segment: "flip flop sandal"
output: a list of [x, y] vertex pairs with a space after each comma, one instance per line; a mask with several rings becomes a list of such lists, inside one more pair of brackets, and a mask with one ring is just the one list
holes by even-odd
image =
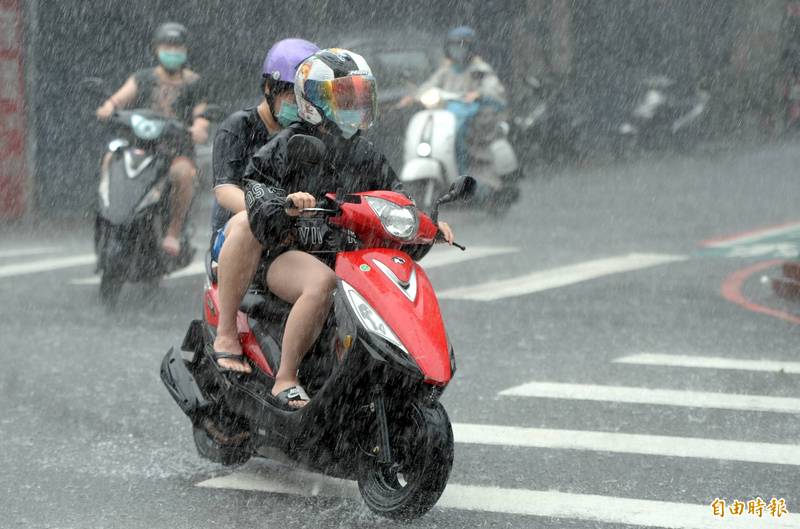
[[297, 411], [303, 409], [305, 406], [300, 407], [292, 406], [291, 403], [296, 402], [309, 402], [310, 398], [303, 388], [298, 385], [289, 388], [271, 397], [284, 409], [288, 411]]
[[246, 359], [243, 354], [235, 354], [224, 352], [217, 352], [215, 351], [211, 353], [211, 357], [217, 365], [218, 370], [222, 373], [229, 372], [233, 373], [250, 374], [250, 372], [242, 371], [237, 370], [225, 367], [219, 365], [218, 360], [225, 359], [233, 359], [237, 360], [244, 365], [248, 365]]

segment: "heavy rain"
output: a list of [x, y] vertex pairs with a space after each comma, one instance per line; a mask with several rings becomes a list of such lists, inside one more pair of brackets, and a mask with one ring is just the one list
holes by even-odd
[[800, 360], [797, 349], [800, 312], [800, 0], [777, 0], [243, 1], [0, 0], [0, 526], [12, 528], [442, 528], [800, 527]]

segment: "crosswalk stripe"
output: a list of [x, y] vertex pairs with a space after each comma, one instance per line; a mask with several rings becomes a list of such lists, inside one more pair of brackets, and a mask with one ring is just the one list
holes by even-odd
[[800, 413], [800, 399], [798, 398], [719, 393], [634, 387], [542, 382], [531, 382], [499, 392], [503, 396], [529, 397], [599, 401], [718, 409], [790, 413]]
[[470, 247], [465, 251], [460, 251], [453, 248], [445, 248], [433, 250], [425, 257], [420, 262], [421, 266], [427, 270], [481, 258], [518, 252], [520, 248], [509, 247], [475, 246], [477, 247]]
[[719, 357], [662, 354], [652, 353], [643, 353], [616, 358], [612, 362], [630, 364], [657, 366], [680, 367], [712, 369], [753, 371], [776, 372], [783, 372], [789, 374], [800, 374], [800, 362], [768, 360], [764, 359], [760, 360], [739, 359]]
[[48, 259], [15, 264], [4, 265], [0, 266], [0, 278], [7, 277], [17, 276], [49, 271], [95, 263], [95, 254], [82, 254], [72, 256]]
[[750, 442], [697, 438], [591, 431], [550, 429], [492, 425], [456, 423], [452, 425], [456, 443], [503, 446], [594, 451], [661, 456], [738, 461], [784, 465], [800, 465], [800, 445]]
[[33, 255], [37, 255], [56, 252], [60, 250], [60, 247], [29, 247], [27, 248], [23, 248], [4, 250], [0, 250], [0, 258], [19, 257]]
[[[734, 517], [727, 512], [725, 518], [714, 517], [710, 502], [706, 505], [585, 494], [454, 484], [449, 484], [437, 504], [437, 508], [555, 518], [617, 524], [684, 529], [707, 529], [711, 528], [750, 529], [773, 528], [800, 529], [800, 515], [791, 513], [776, 517], [770, 516], [766, 510], [763, 519], [751, 514]], [[206, 488], [243, 490], [311, 497], [359, 498], [358, 488], [353, 482], [265, 463], [260, 465], [265, 468], [238, 472], [200, 482], [197, 486]]]
[[667, 263], [685, 260], [687, 256], [655, 254], [641, 254], [633, 253], [627, 255], [595, 260], [531, 273], [521, 276], [508, 279], [491, 281], [480, 284], [450, 289], [439, 293], [439, 299], [453, 299], [483, 301], [490, 301], [519, 296], [561, 287], [613, 274], [637, 270]]
[[[164, 279], [173, 279], [197, 275], [204, 274], [206, 270], [204, 261], [193, 261], [190, 265], [183, 269], [177, 271], [164, 277]], [[91, 285], [100, 285], [100, 277], [98, 276], [85, 278], [76, 279], [70, 280], [70, 284], [82, 286]]]

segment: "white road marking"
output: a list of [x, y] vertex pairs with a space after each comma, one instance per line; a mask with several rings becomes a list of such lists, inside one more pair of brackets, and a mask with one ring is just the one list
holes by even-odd
[[720, 357], [711, 357], [688, 355], [677, 355], [650, 353], [643, 353], [617, 358], [612, 361], [616, 363], [658, 366], [698, 368], [732, 370], [776, 372], [783, 372], [789, 374], [800, 374], [800, 362], [787, 361], [739, 359]]
[[[800, 529], [800, 515], [791, 513], [779, 517], [771, 517], [766, 510], [762, 519], [754, 515], [732, 516], [728, 514], [722, 519], [714, 516], [710, 503], [706, 505], [560, 492], [449, 484], [437, 504], [437, 508], [569, 519], [615, 524], [684, 529], [707, 529], [715, 527], [737, 529], [785, 528]], [[307, 496], [315, 496], [356, 499], [359, 495], [355, 482], [332, 478], [294, 469], [267, 464], [265, 470], [254, 469], [214, 478], [198, 483], [199, 488], [230, 489]]]
[[499, 392], [503, 396], [532, 397], [630, 403], [703, 408], [788, 413], [800, 413], [800, 398], [762, 396], [662, 389], [653, 389], [636, 387], [540, 382], [531, 382]]
[[[205, 265], [204, 261], [193, 261], [190, 265], [183, 269], [177, 271], [164, 277], [164, 279], [173, 279], [190, 276], [205, 274]], [[82, 286], [91, 285], [100, 285], [100, 276], [86, 278], [74, 279], [70, 281], [70, 284]]]
[[687, 260], [687, 256], [655, 254], [633, 254], [596, 260], [535, 272], [522, 276], [501, 280], [497, 280], [475, 285], [450, 289], [439, 293], [439, 299], [457, 299], [481, 301], [489, 301], [525, 295], [569, 285], [613, 274], [641, 269], [672, 262]]
[[424, 258], [420, 262], [421, 266], [426, 270], [449, 265], [496, 255], [500, 255], [519, 252], [519, 249], [514, 247], [494, 247], [490, 246], [486, 247], [479, 246], [473, 247], [468, 247], [466, 251], [462, 251], [455, 248], [441, 246], [442, 249], [437, 249], [433, 250]]
[[0, 258], [19, 257], [24, 256], [45, 254], [50, 253], [54, 253], [60, 250], [62, 247], [30, 247], [26, 248], [22, 248], [7, 250], [0, 250]]
[[95, 264], [95, 255], [92, 253], [43, 260], [0, 266], [0, 278], [24, 275], [90, 264]]
[[481, 424], [463, 424], [457, 423], [452, 425], [456, 443], [471, 444], [593, 451], [721, 460], [800, 466], [800, 445], [750, 442], [697, 438], [592, 431], [530, 428]]

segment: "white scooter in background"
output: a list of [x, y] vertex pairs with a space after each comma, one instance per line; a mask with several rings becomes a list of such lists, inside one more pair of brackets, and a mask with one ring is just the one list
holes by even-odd
[[[418, 112], [411, 118], [406, 133], [404, 149], [404, 163], [400, 177], [406, 189], [414, 198], [419, 208], [430, 212], [437, 197], [459, 177], [456, 155], [456, 117], [451, 111], [441, 108], [449, 101], [463, 101], [463, 94], [449, 92], [436, 88], [431, 88], [416, 98], [426, 109]], [[488, 207], [495, 208], [508, 204], [516, 200], [518, 193], [516, 182], [519, 178], [519, 163], [512, 147], [507, 138], [508, 124], [502, 123], [495, 139], [475, 155], [471, 156], [469, 172], [483, 188], [477, 194]]]

